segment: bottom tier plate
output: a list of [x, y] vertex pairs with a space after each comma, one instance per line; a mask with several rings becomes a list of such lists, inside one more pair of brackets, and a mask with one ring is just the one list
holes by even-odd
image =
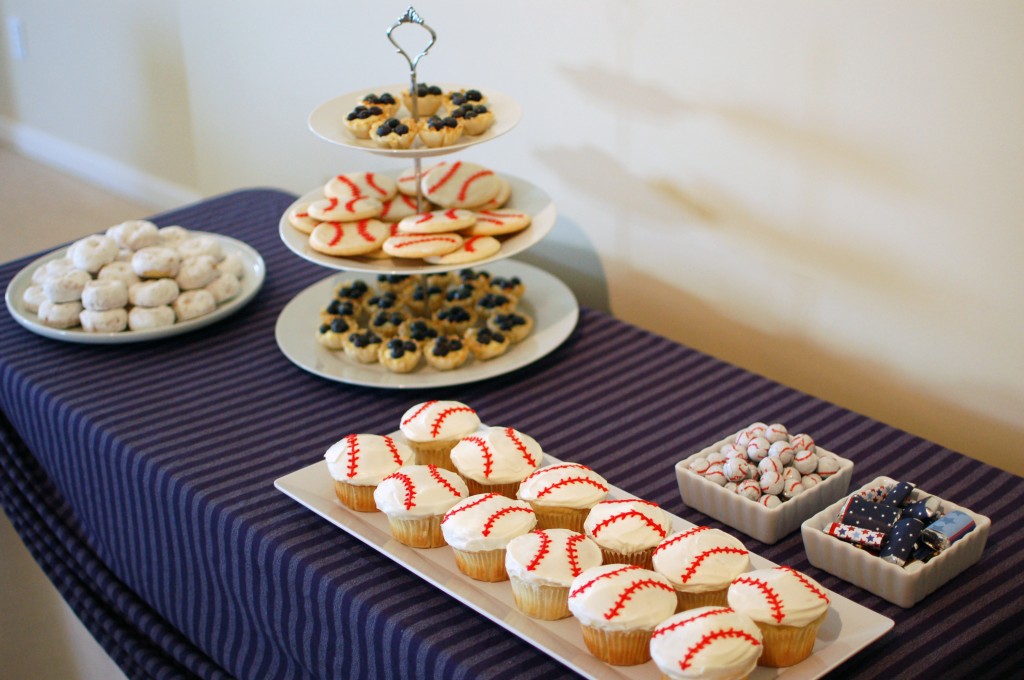
[[[618, 667], [605, 664], [587, 652], [577, 621], [572, 617], [558, 621], [539, 621], [520, 613], [515, 606], [508, 582], [488, 583], [473, 580], [461, 573], [456, 566], [452, 551], [446, 548], [423, 550], [410, 548], [392, 539], [384, 513], [361, 513], [348, 510], [336, 498], [326, 462], [320, 461], [276, 480], [275, 488], [466, 605], [588, 678], [624, 678], [657, 680], [661, 675], [653, 662], [631, 667]], [[807, 680], [821, 677], [889, 631], [894, 621], [829, 590], [831, 607], [824, 624], [820, 627], [812, 656], [798, 665], [780, 669], [757, 667], [750, 680], [765, 680], [774, 677]], [[775, 564], [751, 552], [752, 569], [770, 568]], [[671, 514], [674, 532], [694, 527], [692, 523]], [[630, 498], [634, 496], [612, 486], [608, 496], [613, 499]], [[562, 462], [546, 454], [542, 466]], [[402, 439], [401, 433], [391, 433], [392, 437]]]

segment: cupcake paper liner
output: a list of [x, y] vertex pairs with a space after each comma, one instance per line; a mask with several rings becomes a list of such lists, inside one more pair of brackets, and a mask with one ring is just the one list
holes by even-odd
[[760, 622], [755, 622], [761, 631], [763, 638], [763, 651], [757, 665], [779, 668], [791, 666], [801, 662], [811, 656], [818, 629], [827, 616], [828, 609], [824, 614], [816, 620], [805, 626], [800, 627], [780, 625], [772, 625]]
[[389, 526], [393, 537], [400, 542], [413, 548], [435, 548], [447, 545], [441, 530], [442, 515], [437, 515], [420, 518], [400, 518], [388, 516]]
[[473, 579], [488, 582], [497, 582], [504, 581], [509, 579], [505, 566], [506, 549], [498, 549], [473, 552], [453, 549], [456, 564], [461, 572]]
[[568, 607], [568, 600], [569, 588], [556, 586], [530, 583], [514, 576], [510, 576], [510, 582], [515, 603], [518, 609], [528, 616], [543, 620], [557, 620], [569, 617], [571, 613]]
[[589, 651], [596, 657], [609, 664], [624, 666], [637, 665], [645, 663], [651, 659], [649, 647], [653, 630], [622, 630], [610, 631], [584, 625], [581, 627], [585, 643]]
[[347, 507], [353, 510], [361, 512], [375, 512], [378, 510], [374, 499], [375, 486], [361, 486], [350, 484], [346, 482], [335, 480], [334, 485], [336, 495], [340, 502]]

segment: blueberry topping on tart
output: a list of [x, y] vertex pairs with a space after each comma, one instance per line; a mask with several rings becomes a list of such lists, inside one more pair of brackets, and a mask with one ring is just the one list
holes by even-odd
[[361, 105], [355, 107], [355, 109], [346, 116], [346, 119], [350, 121], [358, 119], [366, 119], [373, 116], [378, 116], [383, 114], [383, 110], [377, 106], [371, 106], [369, 107]]
[[393, 274], [379, 274], [377, 277], [377, 281], [381, 283], [394, 284], [399, 284], [410, 278], [409, 275]]
[[371, 331], [369, 331], [352, 333], [349, 337], [349, 339], [356, 348], [364, 348], [372, 344], [379, 344], [382, 340], [377, 334]]
[[419, 302], [429, 298], [429, 297], [444, 294], [441, 288], [435, 285], [425, 287], [421, 285], [415, 288], [412, 293], [412, 299]]
[[458, 306], [453, 306], [444, 308], [438, 311], [437, 315], [438, 319], [451, 322], [458, 323], [469, 321], [472, 317], [468, 311], [462, 307]]
[[506, 332], [517, 326], [526, 324], [525, 317], [515, 314], [497, 314], [492, 319], [495, 325]]
[[486, 327], [478, 330], [476, 334], [476, 339], [478, 343], [486, 345], [494, 342], [501, 344], [505, 342], [505, 338], [503, 334], [499, 332], [495, 332]]
[[371, 297], [368, 302], [371, 307], [375, 307], [382, 310], [394, 307], [397, 303], [397, 299], [396, 295], [390, 292], [385, 292], [385, 293]]
[[490, 274], [486, 271], [477, 271], [471, 268], [466, 268], [459, 270], [458, 275], [463, 282], [475, 281], [482, 278], [490, 280]]
[[396, 118], [390, 118], [377, 128], [377, 132], [378, 136], [385, 136], [393, 133], [400, 136], [409, 133], [409, 127]]
[[491, 285], [499, 288], [503, 290], [511, 290], [522, 284], [520, 277], [496, 277], [491, 281]]
[[321, 335], [322, 334], [326, 333], [331, 329], [329, 324], [323, 324], [319, 326], [318, 331]]
[[492, 309], [496, 307], [500, 307], [510, 303], [510, 298], [504, 295], [496, 293], [487, 293], [477, 303], [481, 308], [488, 309]]
[[332, 320], [330, 324], [330, 330], [336, 333], [342, 333], [350, 329], [349, 323], [344, 320], [345, 319], [339, 317]]
[[428, 85], [424, 83], [419, 83], [417, 86], [417, 96], [422, 97], [430, 95], [441, 95], [442, 91], [440, 87], [435, 85], [435, 86]]
[[408, 330], [410, 337], [415, 340], [422, 341], [431, 338], [435, 338], [439, 335], [436, 329], [431, 326], [426, 322], [422, 320], [417, 320], [410, 323]]
[[427, 126], [434, 130], [440, 130], [446, 127], [451, 128], [457, 127], [458, 122], [455, 118], [450, 116], [442, 118], [437, 116], [431, 116], [428, 120]]
[[364, 97], [362, 101], [367, 104], [377, 104], [392, 105], [396, 103], [396, 101], [390, 93], [385, 92], [378, 96], [374, 93], [368, 94]]
[[340, 288], [336, 296], [343, 299], [346, 298], [359, 298], [368, 292], [368, 287], [364, 280], [360, 280], [353, 281], [350, 285]]
[[456, 287], [449, 289], [446, 294], [446, 300], [450, 302], [458, 300], [471, 300], [475, 293], [475, 289], [470, 284], [463, 284]]
[[431, 350], [434, 355], [443, 357], [452, 352], [456, 352], [462, 349], [462, 342], [457, 338], [445, 336], [439, 336], [435, 342]]

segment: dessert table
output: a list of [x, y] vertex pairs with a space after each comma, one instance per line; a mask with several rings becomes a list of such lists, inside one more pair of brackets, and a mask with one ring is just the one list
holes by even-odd
[[[585, 307], [570, 338], [553, 353], [517, 371], [477, 383], [430, 390], [385, 390], [333, 382], [299, 369], [281, 354], [273, 331], [280, 311], [297, 293], [324, 276], [323, 269], [292, 255], [278, 237], [278, 218], [296, 196], [275, 190], [255, 189], [225, 195], [157, 216], [153, 221], [232, 236], [258, 249], [268, 266], [263, 288], [252, 302], [228, 318], [188, 334], [139, 344], [79, 345], [37, 336], [0, 314], [0, 498], [5, 512], [41, 567], [107, 652], [132, 677], [342, 678], [373, 677], [459, 678], [572, 677], [567, 668], [276, 491], [274, 480], [320, 460], [329, 445], [349, 432], [390, 433], [407, 407], [427, 399], [455, 399], [474, 406], [485, 423], [513, 426], [537, 439], [553, 456], [590, 465], [614, 484], [693, 522], [726, 528], [762, 557], [804, 571], [827, 587], [895, 621], [894, 629], [830, 673], [830, 677], [1011, 677], [1024, 667], [1019, 625], [1024, 615], [1024, 480], [884, 424], [783, 386]], [[905, 610], [809, 565], [798, 530], [772, 546], [761, 544], [683, 505], [672, 468], [678, 460], [756, 420], [784, 423], [855, 463], [851, 489], [882, 475], [905, 480], [993, 519], [983, 559], [913, 607]], [[0, 266], [4, 287], [32, 258]]]

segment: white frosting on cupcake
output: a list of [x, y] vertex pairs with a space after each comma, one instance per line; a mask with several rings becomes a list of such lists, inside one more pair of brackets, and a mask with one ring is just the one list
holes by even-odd
[[573, 463], [563, 463], [539, 468], [528, 476], [522, 483], [517, 494], [519, 499], [546, 505], [581, 509], [592, 507], [607, 495], [608, 485], [604, 478], [586, 466]]
[[331, 446], [325, 453], [328, 469], [333, 479], [357, 486], [370, 486], [378, 484], [383, 478], [396, 471], [412, 458], [412, 451], [407, 445], [390, 437], [373, 434], [350, 434]]
[[456, 473], [430, 465], [412, 465], [401, 468], [383, 479], [374, 491], [374, 499], [378, 509], [390, 516], [412, 518], [442, 515], [458, 502], [469, 495], [465, 482]]
[[455, 549], [473, 552], [506, 548], [511, 540], [529, 532], [536, 526], [536, 515], [528, 503], [507, 498], [498, 494], [489, 493], [471, 496], [457, 503], [446, 513], [441, 523], [441, 529], [447, 543]]
[[659, 623], [653, 632], [650, 647], [652, 659], [662, 672], [672, 680], [687, 680], [694, 678], [713, 680], [728, 680], [747, 677], [755, 668], [763, 650], [761, 631], [750, 618], [725, 607], [702, 607], [681, 612]]
[[400, 420], [400, 431], [412, 442], [426, 442], [459, 439], [476, 431], [480, 426], [480, 419], [474, 410], [461, 402], [453, 401], [433, 400], [418, 404], [405, 412]]
[[728, 601], [731, 608], [759, 622], [773, 625], [804, 626], [819, 618], [829, 608], [829, 599], [823, 587], [811, 578], [786, 566], [752, 571], [733, 580], [728, 592]]
[[671, 520], [656, 504], [639, 499], [602, 501], [593, 507], [584, 523], [585, 533], [603, 548], [621, 552], [632, 552], [657, 546], [667, 535], [671, 528]]
[[701, 526], [668, 536], [657, 547], [653, 555], [654, 570], [668, 578], [677, 589], [693, 592], [707, 592], [728, 587], [733, 579], [749, 569], [750, 563], [748, 551], [738, 539], [723, 531], [709, 527]]
[[509, 575], [533, 584], [563, 587], [569, 587], [574, 579], [585, 570], [602, 565], [602, 555], [600, 549], [593, 541], [582, 534], [566, 529], [559, 528], [535, 531], [514, 538], [507, 546], [505, 565]]
[[677, 601], [675, 592], [668, 580], [655, 572], [634, 565], [610, 564], [587, 569], [572, 581], [568, 601], [569, 610], [584, 625], [607, 630], [626, 630], [651, 629], [675, 612]]
[[510, 427], [491, 427], [465, 437], [451, 450], [451, 458], [457, 470], [464, 476], [485, 484], [507, 483], [522, 481], [534, 471], [542, 459], [543, 451], [541, 447], [533, 438]]

